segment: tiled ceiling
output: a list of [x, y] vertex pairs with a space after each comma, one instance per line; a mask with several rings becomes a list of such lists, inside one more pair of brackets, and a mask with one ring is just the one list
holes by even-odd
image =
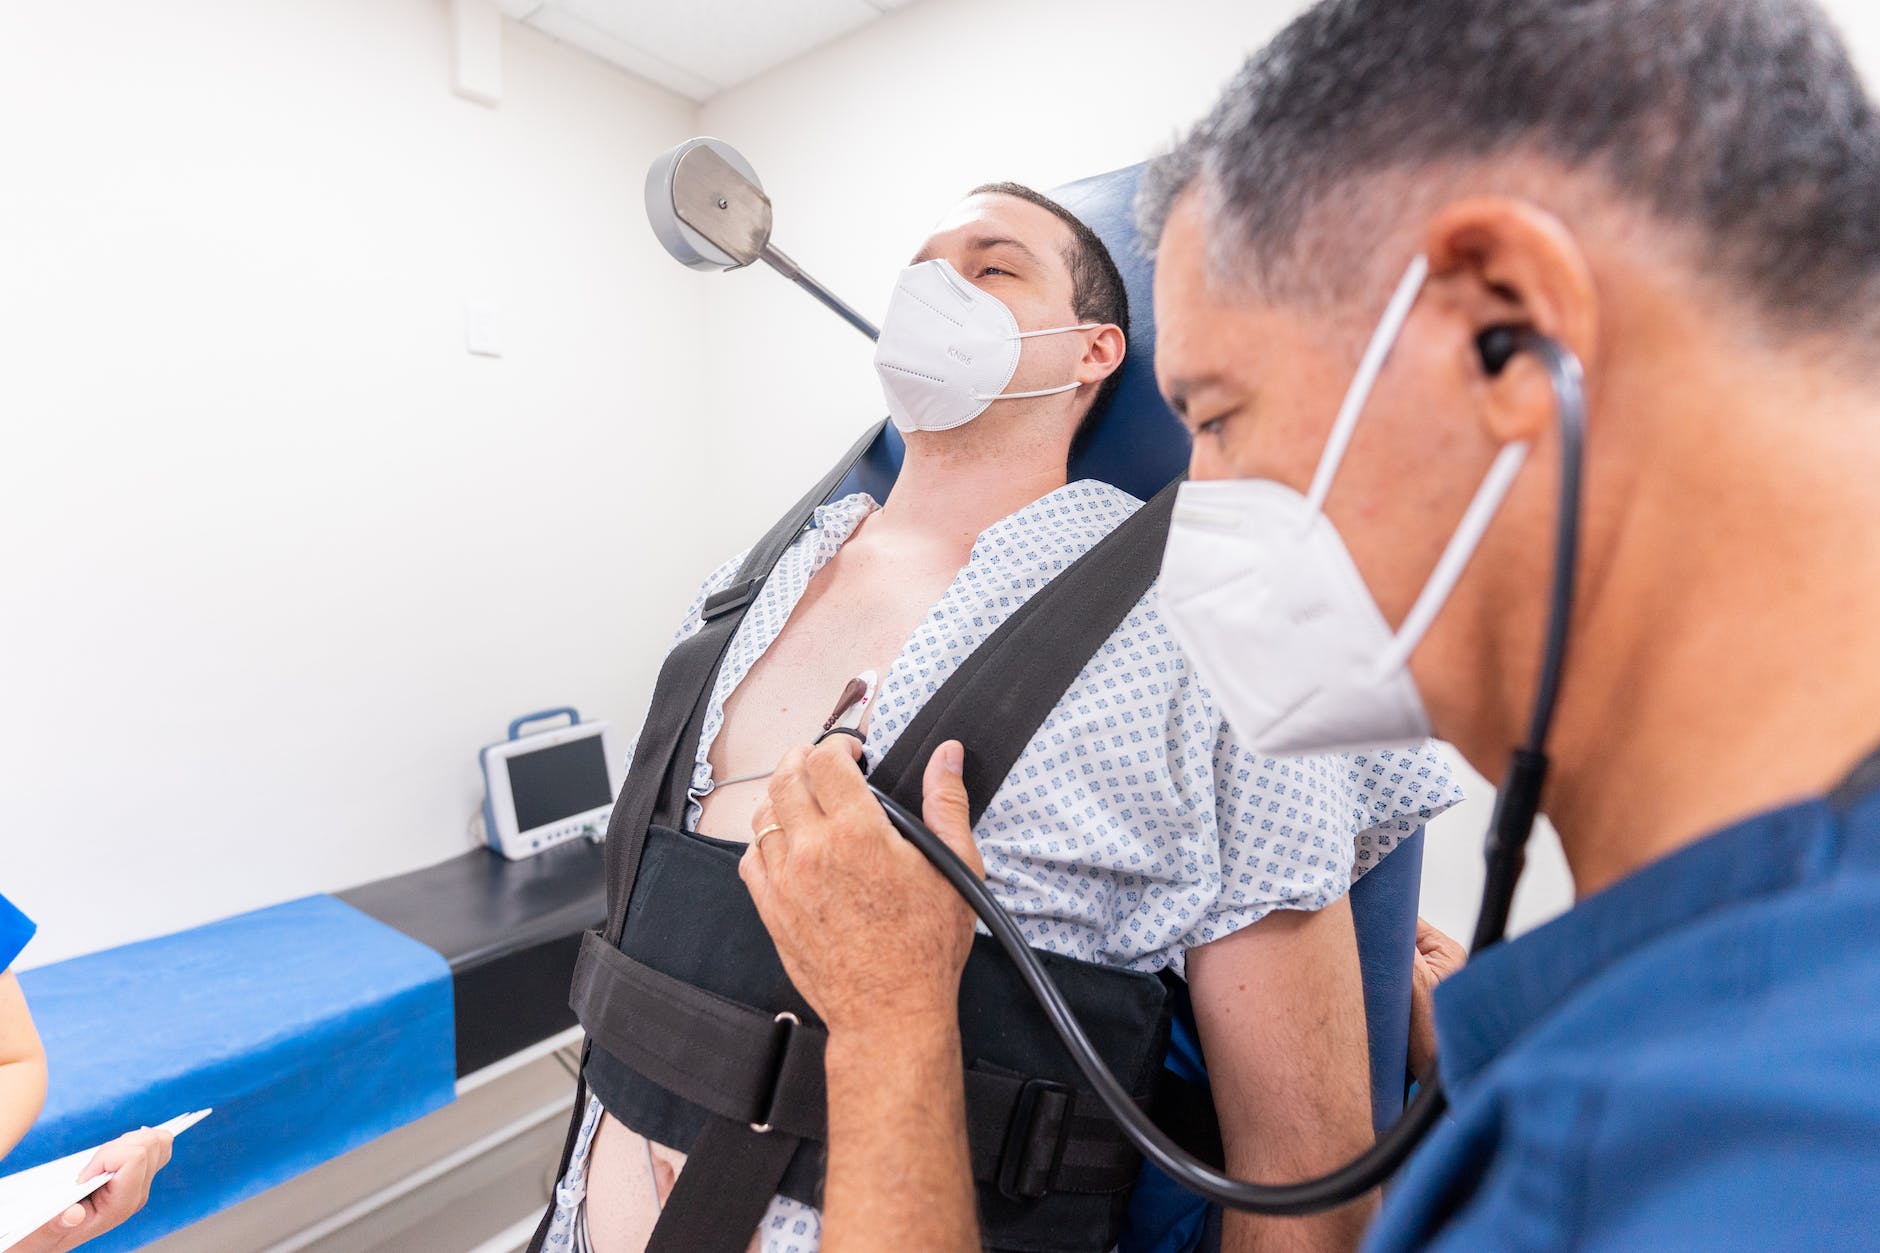
[[915, 0], [495, 0], [499, 8], [512, 17], [698, 103], [909, 4]]

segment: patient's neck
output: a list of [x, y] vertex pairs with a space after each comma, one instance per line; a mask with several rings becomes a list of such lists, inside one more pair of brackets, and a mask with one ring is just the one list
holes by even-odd
[[971, 427], [949, 432], [909, 434], [904, 462], [887, 501], [869, 525], [878, 534], [889, 531], [920, 536], [927, 540], [961, 545], [962, 564], [976, 539], [987, 527], [1066, 484], [1067, 451], [1061, 441], [1023, 437], [999, 439], [993, 431], [969, 433]]

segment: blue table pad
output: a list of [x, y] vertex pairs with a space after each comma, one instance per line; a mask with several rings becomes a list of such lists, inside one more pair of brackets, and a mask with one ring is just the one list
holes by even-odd
[[33, 1131], [0, 1165], [0, 1174], [30, 1167], [192, 1110], [212, 1106], [216, 1113], [178, 1139], [172, 1164], [159, 1175], [144, 1212], [87, 1247], [103, 1253], [137, 1248], [365, 1143], [450, 1102], [455, 1081], [451, 971], [441, 955], [331, 896], [312, 896], [171, 935], [28, 971], [19, 977], [46, 1047], [50, 1071], [48, 1103]]

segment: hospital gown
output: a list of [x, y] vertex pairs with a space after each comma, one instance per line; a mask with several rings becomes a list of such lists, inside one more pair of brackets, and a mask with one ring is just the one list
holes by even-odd
[[[1157, 611], [1152, 588], [1086, 665], [1017, 760], [975, 829], [989, 886], [1035, 948], [1148, 972], [1182, 969], [1185, 950], [1230, 935], [1278, 908], [1319, 909], [1331, 903], [1403, 838], [1461, 798], [1452, 766], [1437, 747], [1273, 760], [1253, 754], [1238, 741]], [[1014, 610], [1141, 506], [1137, 499], [1108, 484], [1081, 480], [1058, 489], [990, 526], [977, 539], [968, 560], [880, 682], [866, 744], [865, 765], [876, 766], [924, 703]], [[777, 637], [812, 577], [877, 506], [863, 493], [822, 506], [764, 584], [732, 642], [712, 695], [692, 775], [695, 790], [710, 783], [709, 753], [729, 695]], [[575, 1216], [586, 1193], [585, 1159], [600, 1113], [591, 1100], [569, 1169], [559, 1184], [547, 1248], [557, 1253], [573, 1247]], [[777, 1196], [759, 1227], [763, 1253], [815, 1253], [820, 1217], [812, 1207]], [[704, 597], [736, 581], [740, 560], [732, 560], [708, 578], [674, 642], [696, 631]]]

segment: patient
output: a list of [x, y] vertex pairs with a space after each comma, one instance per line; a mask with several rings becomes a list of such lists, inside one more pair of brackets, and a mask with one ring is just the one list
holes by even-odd
[[[1149, 593], [1087, 666], [1018, 761], [976, 828], [991, 890], [1015, 913], [1033, 946], [1112, 965], [1186, 973], [1233, 1173], [1245, 1178], [1299, 1178], [1341, 1162], [1372, 1142], [1366, 1036], [1353, 926], [1345, 894], [1352, 877], [1459, 795], [1435, 751], [1262, 761], [1243, 750], [1168, 637]], [[956, 426], [883, 373], [892, 415], [907, 434], [905, 464], [885, 504], [859, 494], [824, 505], [763, 586], [727, 653], [700, 741], [689, 822], [700, 833], [744, 842], [766, 785], [729, 781], [760, 774], [817, 733], [825, 710], [852, 675], [874, 669], [881, 677], [863, 755], [873, 768], [928, 697], [1016, 607], [1131, 514], [1141, 502], [1100, 481], [1067, 482], [1067, 458], [1081, 427], [1110, 389], [1125, 352], [1126, 292], [1105, 245], [1069, 212], [1028, 188], [1000, 183], [975, 190], [921, 243], [902, 284], [965, 283], [1003, 302], [1026, 332], [1016, 371], [997, 398]], [[558, 1197], [546, 1248], [618, 1253], [643, 1247], [684, 1158], [635, 1135], [592, 1100]], [[1307, 1219], [1228, 1218], [1227, 1246], [1350, 1247], [1363, 1227], [1367, 1206]], [[807, 1253], [819, 1244], [816, 1211], [778, 1196], [757, 1232], [765, 1253]], [[696, 630], [704, 597], [736, 580], [736, 560], [708, 579], [678, 635]], [[883, 334], [888, 357], [906, 304], [899, 294]]]
[[[122, 1224], [145, 1205], [153, 1176], [169, 1161], [171, 1137], [164, 1132], [147, 1129], [126, 1135], [100, 1148], [79, 1174], [79, 1181], [110, 1172], [114, 1177], [84, 1200], [72, 1206], [25, 1239], [10, 1246], [5, 1253], [45, 1253], [72, 1248]], [[33, 924], [0, 895], [0, 1176], [11, 1172], [4, 1157], [23, 1138], [40, 1112], [46, 1094], [47, 1072], [45, 1055], [11, 964], [33, 934]]]

